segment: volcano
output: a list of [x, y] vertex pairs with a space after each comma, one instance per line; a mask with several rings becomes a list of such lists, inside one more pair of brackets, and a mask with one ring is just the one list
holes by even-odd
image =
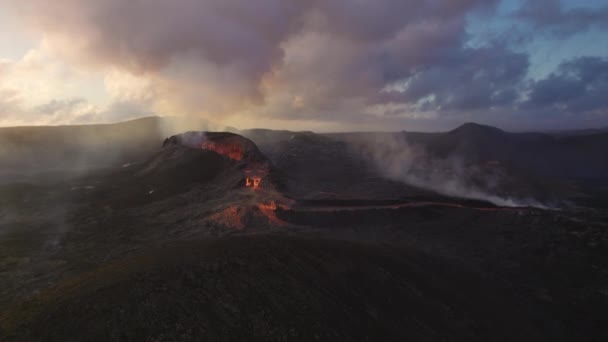
[[236, 161], [242, 161], [250, 163], [254, 162], [259, 163], [267, 162], [267, 158], [262, 154], [254, 142], [240, 135], [226, 132], [187, 132], [164, 139], [163, 147], [174, 145], [179, 145], [192, 148], [212, 151]]
[[270, 174], [271, 168], [271, 164], [267, 158], [262, 154], [254, 142], [244, 137], [237, 134], [224, 132], [188, 132], [165, 139], [162, 147], [180, 146], [207, 151], [211, 151], [239, 163], [245, 175], [244, 182], [245, 186], [251, 188], [258, 189], [266, 177]]
[[[446, 133], [351, 133], [331, 134], [262, 130], [241, 131], [237, 133], [194, 131], [160, 138], [157, 131], [140, 132], [132, 141], [121, 139], [127, 153], [120, 152], [112, 134], [95, 145], [90, 154], [103, 156], [103, 167], [93, 163], [75, 176], [51, 177], [48, 173], [27, 175], [36, 165], [21, 168], [20, 177], [0, 179], [0, 341], [212, 340], [378, 341], [425, 340], [510, 341], [533, 340], [605, 340], [608, 335], [606, 290], [608, 262], [607, 189], [602, 184], [604, 134], [582, 135], [514, 134], [485, 126], [470, 124]], [[375, 160], [367, 157], [386, 139], [415, 145], [430, 162], [414, 165], [419, 172], [430, 173], [438, 165], [431, 160], [456, 156], [483, 176], [490, 169], [514, 167], [504, 173], [518, 181], [505, 183], [507, 195], [514, 185], [534, 195], [537, 181], [512, 171], [517, 166], [542, 179], [570, 182], [571, 191], [594, 201], [581, 201], [557, 210], [526, 206], [503, 206], [484, 200], [447, 194], [385, 174], [391, 163], [371, 163], [404, 155], [398, 143]], [[51, 133], [43, 146], [27, 146], [28, 156], [57, 167], [72, 160], [67, 146], [51, 142]], [[584, 164], [566, 168], [563, 180], [560, 171], [546, 171], [530, 160], [534, 151], [543, 151], [554, 168], [561, 156]], [[63, 130], [65, 136], [88, 135], [95, 129]], [[578, 168], [597, 178], [576, 179]]]

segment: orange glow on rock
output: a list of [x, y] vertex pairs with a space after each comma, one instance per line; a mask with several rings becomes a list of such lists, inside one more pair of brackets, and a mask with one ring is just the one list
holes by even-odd
[[267, 218], [268, 222], [276, 226], [285, 226], [286, 224], [285, 222], [280, 219], [276, 216], [277, 205], [275, 201], [271, 201], [271, 202], [267, 204], [263, 203], [258, 204], [258, 208], [263, 215]]
[[244, 153], [243, 147], [239, 144], [224, 144], [218, 143], [211, 141], [205, 141], [201, 146], [202, 149], [213, 151], [217, 153], [228, 157], [234, 160], [239, 161], [243, 159]]
[[246, 180], [246, 184], [245, 182], [246, 187], [256, 188], [260, 188], [259, 187], [261, 183], [261, 178], [257, 177], [247, 177]]

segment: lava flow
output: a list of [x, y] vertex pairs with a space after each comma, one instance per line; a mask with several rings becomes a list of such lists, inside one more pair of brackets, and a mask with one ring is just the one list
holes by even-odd
[[245, 178], [245, 186], [249, 188], [259, 189], [261, 185], [263, 180], [268, 174], [268, 166], [259, 164], [255, 164], [247, 169], [243, 171]]
[[212, 141], [207, 140], [201, 144], [201, 148], [204, 149], [209, 150], [228, 157], [233, 160], [240, 161], [243, 159], [244, 152], [243, 147], [239, 144], [235, 144], [219, 143]]
[[268, 222], [276, 226], [283, 226], [287, 224], [276, 216], [277, 205], [275, 201], [272, 201], [268, 204], [262, 203], [258, 204], [258, 208], [263, 215], [267, 218]]
[[261, 178], [259, 177], [247, 177], [245, 181], [245, 182], [246, 187], [257, 188], [255, 189], [259, 188], [261, 182]]

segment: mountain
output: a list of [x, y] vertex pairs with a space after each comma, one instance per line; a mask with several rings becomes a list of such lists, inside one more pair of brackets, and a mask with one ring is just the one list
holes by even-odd
[[[506, 197], [535, 198], [548, 203], [568, 201], [589, 203], [590, 198], [608, 193], [608, 155], [604, 152], [608, 144], [608, 133], [568, 135], [556, 135], [544, 133], [510, 133], [491, 126], [468, 123], [446, 133], [363, 133], [330, 134], [332, 138], [349, 144], [379, 165], [380, 169], [386, 169], [400, 163], [396, 156], [407, 161], [400, 171], [404, 180], [412, 180], [420, 182], [427, 186], [444, 183], [457, 184], [458, 188], [473, 189], [477, 192], [498, 193]], [[382, 155], [382, 160], [378, 161], [378, 155]]]
[[[608, 336], [605, 294], [608, 232], [606, 210], [596, 204], [608, 197], [597, 192], [598, 202], [553, 210], [525, 205], [500, 205], [488, 198], [465, 197], [436, 188], [442, 172], [455, 172], [426, 146], [434, 143], [446, 150], [471, 152], [470, 165], [456, 165], [467, 171], [477, 169], [468, 180], [504, 166], [498, 162], [481, 169], [483, 155], [492, 149], [476, 149], [478, 143], [493, 141], [508, 151], [511, 145], [542, 141], [553, 149], [555, 139], [567, 148], [592, 151], [604, 138], [564, 140], [542, 135], [519, 135], [471, 125], [452, 132], [420, 135], [405, 133], [316, 134], [311, 132], [254, 130], [237, 133], [199, 131], [149, 138], [157, 143], [125, 164], [89, 165], [79, 174], [50, 179], [43, 173], [26, 178], [2, 179], [0, 192], [0, 341], [214, 340], [293, 340], [297, 341], [428, 340], [506, 341], [533, 340], [603, 340]], [[413, 171], [431, 175], [432, 183], [421, 183], [422, 178], [398, 178], [402, 160]], [[533, 180], [509, 173], [517, 182], [503, 184], [535, 189]], [[63, 143], [59, 137], [56, 145], [38, 145], [40, 151], [57, 149]], [[454, 185], [458, 178], [448, 178], [453, 189], [463, 190]], [[1, 163], [0, 170], [6, 172], [10, 165]], [[378, 153], [370, 160], [368, 152]]]
[[442, 135], [433, 140], [427, 147], [428, 151], [432, 154], [441, 157], [445, 157], [449, 155], [457, 155], [469, 161], [497, 161], [511, 165], [519, 170], [524, 170], [536, 177], [560, 180], [582, 180], [587, 179], [608, 180], [608, 156], [605, 152], [605, 146], [608, 146], [608, 133], [561, 136], [557, 137], [540, 133], [507, 133], [491, 127], [472, 125], [468, 124], [460, 127], [455, 130]]
[[[405, 193], [420, 195], [425, 192], [443, 192], [443, 183], [461, 183], [458, 187], [486, 193], [499, 194], [504, 197], [533, 198], [548, 203], [558, 203], [564, 200], [587, 203], [608, 190], [608, 159], [604, 148], [608, 142], [608, 133], [597, 133], [560, 135], [541, 133], [510, 133], [491, 126], [468, 123], [446, 133], [363, 133], [317, 134], [310, 132], [275, 131], [262, 129], [240, 131], [231, 129], [252, 139], [277, 166], [277, 175], [288, 172], [290, 176], [285, 183], [292, 195], [313, 198], [333, 193], [356, 197], [375, 188], [381, 198], [394, 189], [392, 197], [398, 197]], [[198, 127], [210, 127], [210, 123], [204, 121], [180, 120], [173, 118], [145, 118], [122, 123], [105, 125], [0, 128], [0, 159], [5, 166], [0, 172], [4, 180], [30, 179], [32, 175], [44, 174], [44, 180], [81, 174], [89, 170], [141, 163], [155, 153], [164, 140], [172, 134]], [[408, 162], [406, 169], [411, 175], [397, 177], [406, 170], [392, 170], [400, 164], [404, 149], [410, 151], [408, 158], [417, 158]], [[469, 196], [466, 191], [447, 191], [451, 195]], [[387, 162], [377, 162], [381, 155]]]
[[602, 127], [600, 128], [581, 129], [579, 130], [566, 130], [554, 132], [550, 132], [550, 134], [558, 136], [574, 136], [587, 135], [604, 133], [608, 133], [608, 127]]
[[495, 156], [506, 156], [512, 153], [512, 149], [513, 143], [510, 135], [500, 129], [489, 126], [480, 125], [472, 123], [468, 123], [444, 134], [438, 136], [428, 143], [427, 150], [432, 154], [442, 158], [458, 154], [469, 160], [480, 160], [492, 158]]
[[13, 178], [27, 179], [30, 175], [43, 173], [48, 177], [63, 177], [67, 174], [74, 175], [81, 174], [85, 171], [103, 167], [110, 167], [143, 161], [157, 151], [159, 145], [168, 136], [188, 130], [197, 129], [207, 130], [212, 124], [203, 120], [190, 120], [175, 118], [149, 117], [112, 124], [62, 126], [0, 127], [0, 160], [5, 167], [0, 170], [0, 175], [4, 178]]

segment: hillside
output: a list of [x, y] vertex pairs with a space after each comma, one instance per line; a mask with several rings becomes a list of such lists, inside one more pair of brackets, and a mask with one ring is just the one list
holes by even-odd
[[[523, 309], [506, 301], [499, 290], [482, 287], [474, 275], [451, 269], [422, 254], [349, 242], [311, 238], [293, 238], [278, 236], [256, 236], [185, 242], [144, 252], [120, 262], [111, 264], [58, 284], [22, 307], [3, 313], [0, 318], [3, 327], [19, 326], [12, 336], [19, 340], [34, 340], [43, 335], [48, 342], [80, 339], [84, 330], [89, 341], [117, 340], [154, 340], [176, 335], [181, 339], [197, 339], [235, 341], [260, 341], [288, 339], [292, 341], [417, 340], [465, 339], [470, 341], [511, 340], [540, 336]], [[19, 325], [20, 320], [32, 320], [32, 324]]]
[[[590, 204], [604, 206], [604, 202], [596, 198], [598, 194], [603, 198], [608, 192], [608, 155], [604, 152], [608, 143], [608, 133], [574, 134], [559, 136], [542, 133], [509, 133], [493, 127], [469, 123], [445, 133], [386, 133], [330, 134], [332, 138], [347, 143], [382, 170], [391, 170], [397, 166], [398, 175], [388, 175], [405, 181], [416, 182], [432, 188], [433, 184], [456, 184], [461, 193], [474, 193], [498, 194], [502, 197], [533, 198], [543, 203], [560, 206], [570, 203]], [[441, 191], [442, 187], [438, 186], [435, 190]]]
[[[319, 134], [303, 132], [254, 130], [237, 133], [194, 131], [165, 137], [129, 164], [89, 168], [79, 174], [53, 178], [37, 175], [0, 184], [0, 340], [16, 341], [113, 340], [324, 340], [458, 340], [489, 341], [550, 340], [606, 340], [608, 217], [601, 205], [607, 198], [596, 185], [595, 201], [552, 210], [539, 206], [502, 204], [504, 193], [451, 194], [436, 187], [438, 182], [460, 178], [440, 178], [440, 174], [465, 175], [464, 171], [478, 169], [461, 179], [461, 186], [508, 164], [502, 161], [514, 145], [530, 141], [592, 152], [604, 137], [595, 135], [558, 138], [537, 134], [513, 134], [486, 127], [468, 125], [453, 132], [428, 134], [388, 133]], [[538, 193], [537, 179], [509, 171], [505, 190]], [[433, 143], [446, 151], [468, 151], [471, 157], [460, 164], [447, 164], [429, 148]], [[503, 144], [500, 152], [491, 155], [499, 161], [479, 169], [490, 149], [477, 147], [488, 140]], [[425, 172], [437, 183], [422, 183], [423, 178], [399, 178], [402, 174], [392, 171]], [[448, 167], [463, 166], [458, 173]], [[6, 163], [0, 169], [10, 171]]]

